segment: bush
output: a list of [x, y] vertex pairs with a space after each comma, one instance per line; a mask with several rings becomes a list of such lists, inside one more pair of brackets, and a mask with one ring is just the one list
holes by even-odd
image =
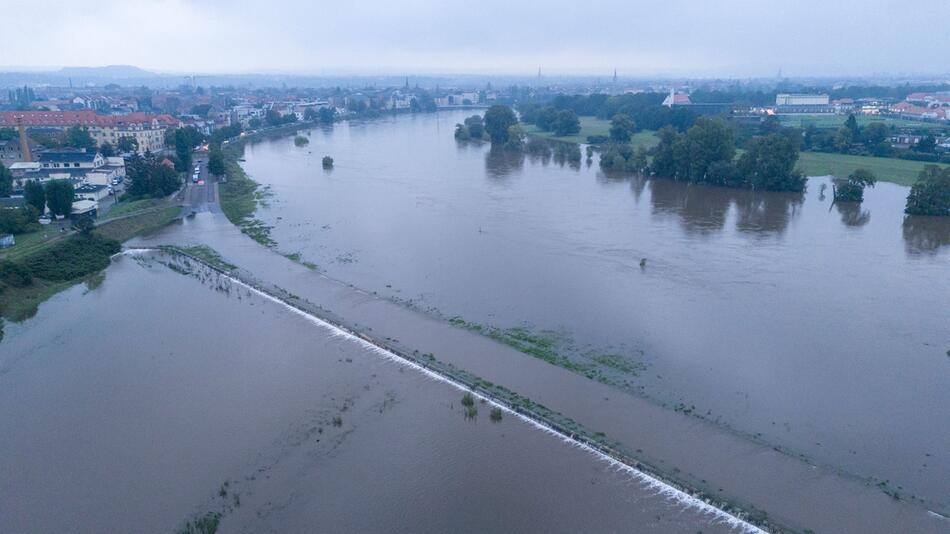
[[23, 208], [0, 208], [0, 234], [21, 234], [32, 230], [34, 224], [38, 217], [36, 210], [31, 206], [27, 206]]
[[295, 135], [294, 142], [295, 146], [300, 147], [307, 145], [310, 142], [308, 138], [304, 136], [297, 135], [296, 137]]
[[31, 285], [33, 281], [32, 273], [24, 266], [14, 262], [5, 260], [0, 262], [0, 282], [11, 287], [25, 287]]
[[905, 213], [915, 215], [950, 216], [950, 168], [943, 168], [933, 165], [928, 165], [921, 172], [916, 183], [912, 187], [906, 202]]
[[324, 169], [328, 169], [333, 168], [334, 164], [334, 161], [332, 157], [328, 156], [324, 156], [322, 159], [322, 165]]
[[24, 260], [25, 267], [36, 277], [52, 281], [66, 281], [81, 277], [101, 270], [108, 266], [111, 256], [121, 250], [120, 244], [116, 241], [93, 234], [84, 235], [80, 234], [72, 237]]
[[496, 407], [491, 410], [490, 415], [490, 420], [493, 422], [501, 422], [503, 415], [501, 408]]
[[472, 394], [467, 392], [463, 396], [461, 401], [463, 406], [469, 407], [474, 406], [474, 398]]

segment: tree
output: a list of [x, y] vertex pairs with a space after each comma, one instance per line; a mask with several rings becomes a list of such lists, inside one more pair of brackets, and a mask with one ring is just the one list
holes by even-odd
[[557, 136], [565, 136], [575, 134], [580, 131], [580, 125], [578, 115], [572, 110], [561, 110], [556, 113], [552, 126], [553, 133]]
[[887, 140], [890, 132], [887, 126], [880, 122], [872, 122], [865, 127], [863, 131], [863, 138], [865, 143], [870, 146], [878, 144]]
[[858, 124], [854, 114], [850, 113], [843, 127], [846, 128], [850, 131], [852, 140], [856, 140], [860, 138], [860, 128]]
[[52, 180], [45, 185], [46, 201], [49, 209], [52, 214], [56, 216], [67, 216], [71, 213], [72, 205], [74, 198], [74, 185], [68, 180]]
[[927, 165], [920, 173], [917, 181], [912, 187], [906, 201], [905, 213], [913, 215], [950, 216], [950, 168], [941, 168], [935, 165]]
[[159, 198], [174, 193], [182, 185], [178, 173], [172, 167], [161, 162], [153, 157], [144, 158], [135, 154], [126, 163], [126, 175], [130, 182], [128, 189], [128, 194], [133, 197], [148, 197]]
[[929, 135], [919, 141], [913, 146], [913, 150], [917, 152], [926, 153], [931, 153], [935, 152], [936, 146], [936, 141], [933, 135]]
[[508, 106], [495, 104], [486, 111], [484, 118], [484, 124], [492, 143], [503, 144], [508, 141], [509, 128], [517, 124], [518, 120], [514, 113]]
[[611, 126], [609, 132], [610, 139], [615, 142], [626, 143], [630, 141], [632, 135], [636, 129], [636, 125], [632, 118], [629, 115], [620, 113], [614, 116], [611, 121]]
[[139, 148], [138, 142], [136, 138], [129, 136], [120, 137], [117, 143], [117, 148], [120, 153], [128, 153], [137, 152]]
[[504, 145], [505, 149], [520, 152], [523, 148], [525, 136], [523, 129], [520, 124], [516, 123], [508, 127], [507, 140]]
[[27, 205], [32, 206], [40, 214], [44, 213], [46, 205], [46, 195], [45, 190], [42, 184], [35, 180], [29, 180], [24, 187], [24, 195]]
[[474, 115], [464, 119], [464, 125], [468, 131], [470, 138], [475, 139], [483, 139], [485, 134], [484, 122], [480, 115]]
[[695, 182], [709, 182], [708, 169], [711, 164], [718, 161], [732, 162], [735, 152], [733, 136], [732, 132], [721, 119], [712, 119], [703, 117], [697, 120], [693, 126], [683, 135], [679, 136], [673, 147], [674, 171], [673, 177]]
[[471, 139], [470, 131], [466, 125], [461, 123], [457, 123], [456, 128], [454, 134], [455, 139], [461, 141], [467, 141]]
[[93, 231], [95, 227], [95, 223], [92, 216], [88, 215], [84, 215], [79, 217], [74, 221], [73, 226], [80, 234], [85, 235], [89, 235]]
[[88, 128], [77, 125], [71, 127], [66, 130], [65, 139], [65, 146], [73, 148], [90, 150], [96, 148], [96, 143], [89, 133]]
[[12, 194], [13, 186], [13, 177], [11, 172], [0, 161], [0, 197], [8, 197]]
[[208, 169], [211, 174], [218, 176], [224, 175], [226, 171], [223, 155], [221, 149], [215, 146], [210, 149]]
[[843, 126], [837, 130], [834, 139], [834, 143], [835, 149], [839, 152], [847, 152], [854, 142], [854, 134], [852, 130], [845, 126]]
[[864, 168], [858, 168], [848, 176], [847, 180], [843, 183], [835, 185], [835, 201], [850, 202], [862, 202], [865, 187], [873, 187], [877, 180], [872, 171]]
[[331, 107], [321, 107], [318, 112], [318, 117], [320, 122], [326, 124], [332, 124], [335, 120], [336, 116], [336, 112], [335, 108]]
[[195, 128], [190, 126], [175, 130], [174, 138], [174, 142], [178, 164], [176, 168], [181, 172], [185, 172], [191, 170], [192, 158], [192, 151], [204, 140], [204, 136]]
[[795, 168], [798, 159], [800, 140], [798, 136], [793, 134], [771, 134], [766, 136], [756, 137], [749, 144], [737, 163], [737, 177], [743, 186], [758, 190], [802, 192], [805, 188], [808, 179]]
[[103, 157], [111, 157], [115, 156], [115, 151], [112, 145], [108, 142], [104, 142], [99, 148], [99, 152], [101, 153]]
[[249, 128], [255, 129], [261, 127], [262, 123], [261, 119], [256, 117], [252, 117], [254, 118], [249, 119], [248, 124]]
[[210, 111], [212, 106], [209, 104], [197, 104], [192, 107], [190, 111], [192, 115], [196, 115], [202, 117], [206, 117]]

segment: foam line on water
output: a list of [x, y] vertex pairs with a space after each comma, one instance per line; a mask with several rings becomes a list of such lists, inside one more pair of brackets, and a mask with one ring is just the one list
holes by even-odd
[[[271, 301], [318, 326], [329, 331], [333, 337], [352, 341], [392, 362], [411, 368], [429, 378], [449, 385], [457, 389], [468, 393], [539, 430], [558, 438], [563, 442], [586, 452], [615, 469], [630, 476], [644, 487], [687, 508], [695, 509], [733, 528], [749, 534], [768, 534], [765, 530], [682, 490], [652, 475], [616, 459], [589, 445], [558, 432], [542, 421], [534, 419], [511, 409], [506, 405], [471, 389], [464, 384], [421, 365], [394, 352], [369, 341], [349, 330], [296, 307], [235, 277], [215, 269], [222, 276], [267, 300]], [[119, 254], [139, 254], [158, 250], [138, 248], [125, 251]]]

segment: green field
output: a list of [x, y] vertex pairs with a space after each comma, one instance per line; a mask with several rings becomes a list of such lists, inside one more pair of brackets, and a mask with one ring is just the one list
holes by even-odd
[[[780, 117], [781, 124], [785, 126], [802, 128], [812, 125], [818, 128], [838, 128], [844, 125], [848, 115], [813, 115], [793, 116], [785, 115]], [[945, 130], [950, 128], [946, 125], [942, 124], [886, 117], [863, 115], [855, 115], [858, 125], [862, 127], [874, 122], [878, 122], [898, 128], [925, 129]]]
[[882, 158], [829, 153], [800, 152], [798, 167], [808, 176], [817, 176], [832, 175], [838, 177], [845, 177], [858, 168], [867, 168], [875, 174], [879, 180], [910, 186], [915, 182], [919, 172], [929, 163], [891, 158]]
[[148, 198], [146, 199], [120, 202], [112, 207], [105, 215], [105, 219], [109, 219], [129, 214], [138, 211], [157, 206], [161, 203], [161, 200]]
[[[587, 143], [587, 136], [609, 136], [610, 121], [593, 117], [583, 116], [579, 118], [581, 129], [579, 133], [574, 135], [559, 137], [550, 132], [541, 131], [535, 125], [523, 124], [522, 125], [527, 135], [549, 139], [577, 143]], [[634, 147], [641, 146], [648, 148], [654, 146], [658, 141], [653, 131], [642, 131], [635, 134], [631, 142]]]

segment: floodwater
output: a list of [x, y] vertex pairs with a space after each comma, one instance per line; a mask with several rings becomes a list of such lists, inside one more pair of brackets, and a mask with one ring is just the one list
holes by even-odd
[[171, 532], [208, 513], [222, 513], [221, 532], [553, 532], [726, 532], [733, 528], [714, 512], [658, 491], [636, 477], [507, 413], [497, 424], [488, 418], [490, 405], [479, 403], [475, 419], [463, 416], [461, 391], [380, 353], [218, 274], [160, 253], [138, 253], [116, 257], [97, 287], [75, 286], [43, 304], [35, 318], [8, 326], [0, 355], [0, 465], [0, 532]]
[[[596, 164], [571, 167], [543, 157], [511, 157], [479, 144], [456, 144], [451, 131], [464, 113], [400, 117], [312, 130], [310, 145], [296, 148], [290, 137], [247, 146], [245, 169], [273, 194], [258, 212], [284, 253], [298, 253], [329, 276], [437, 315], [502, 328], [524, 326], [534, 332], [552, 331], [563, 352], [620, 387], [715, 422], [823, 464], [878, 481], [944, 509], [950, 506], [950, 425], [936, 423], [950, 418], [950, 220], [903, 217], [906, 188], [883, 182], [868, 191], [861, 207], [832, 205], [828, 178], [812, 178], [804, 195], [748, 192], [602, 174]], [[333, 156], [334, 170], [322, 170], [320, 157]]]

